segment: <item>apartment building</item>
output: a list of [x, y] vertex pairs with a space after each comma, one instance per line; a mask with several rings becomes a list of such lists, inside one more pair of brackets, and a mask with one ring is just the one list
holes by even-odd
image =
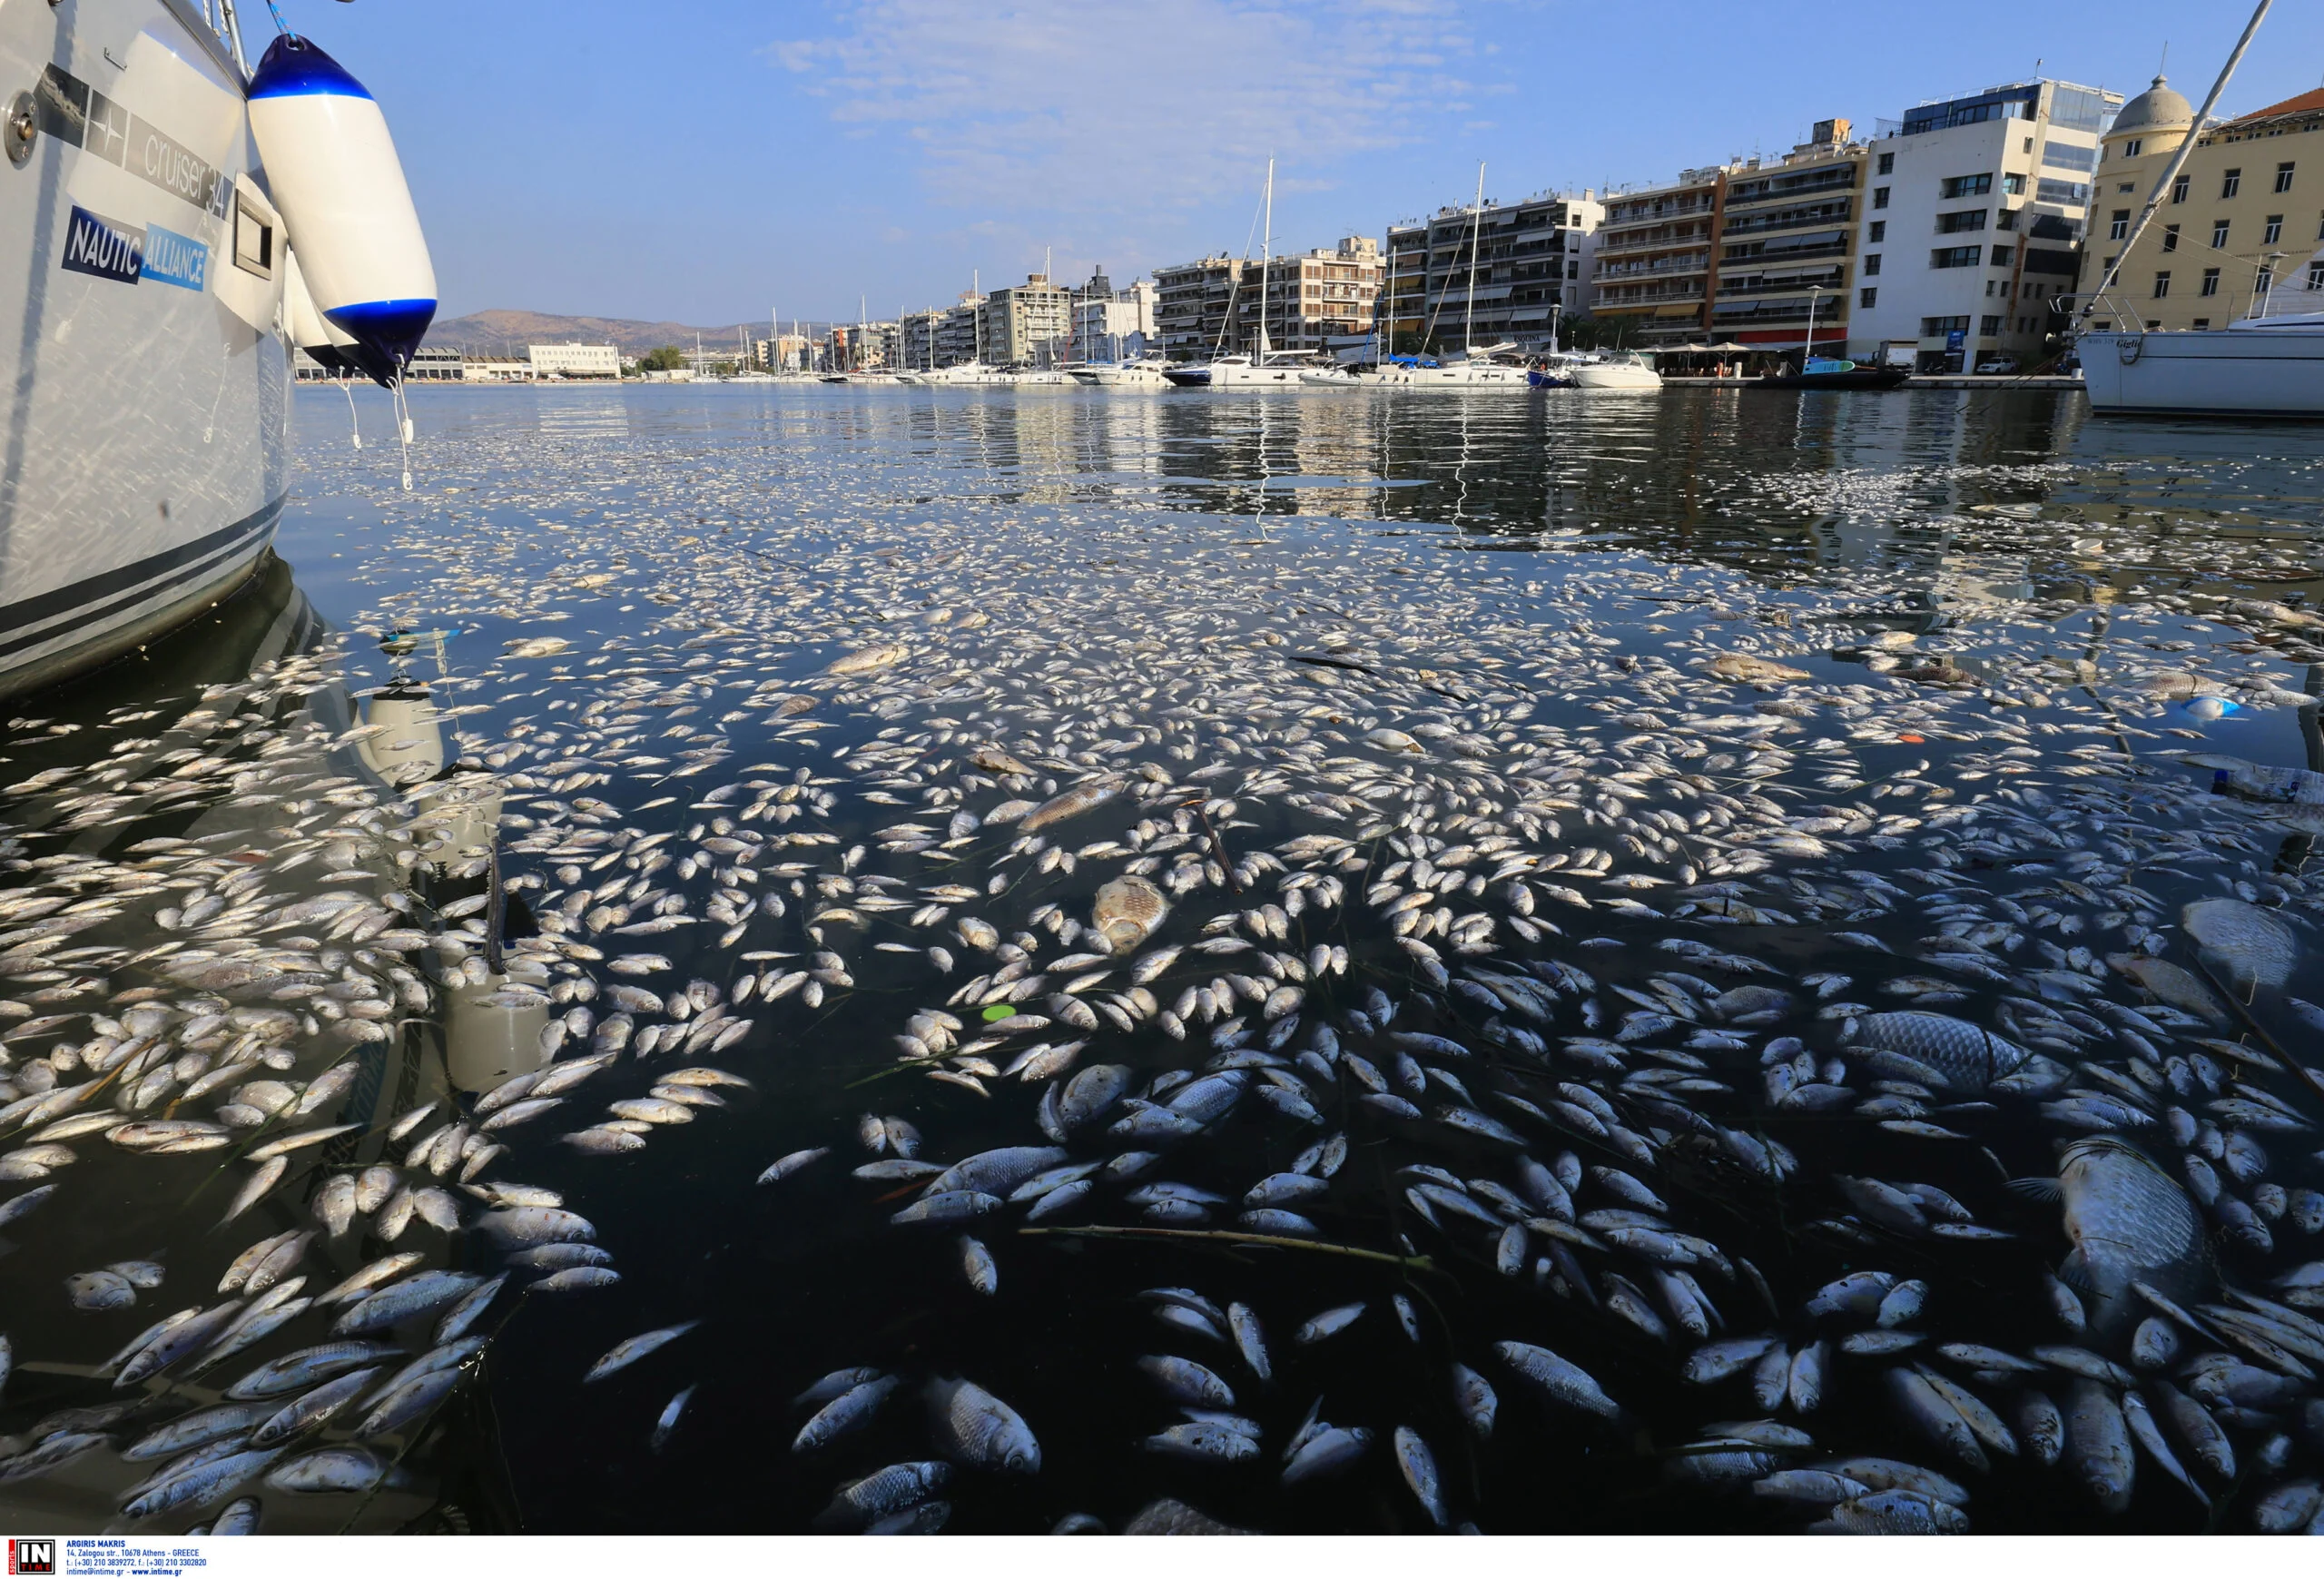
[[2093, 239], [2082, 263], [2081, 288], [2095, 291], [2154, 184], [2189, 135], [2197, 143], [2106, 299], [2098, 302], [2092, 328], [2221, 329], [2238, 318], [2266, 312], [2324, 311], [2324, 90], [2311, 92], [2196, 133], [2191, 104], [2158, 75], [2147, 92], [2125, 104], [2104, 136], [2093, 213]]
[[1259, 269], [1249, 267], [1236, 304], [1237, 337], [1246, 348], [1256, 346], [1263, 311], [1269, 346], [1277, 350], [1321, 350], [1353, 345], [1371, 336], [1384, 271], [1378, 243], [1371, 237], [1342, 237], [1334, 247], [1273, 258], [1265, 270], [1265, 305], [1262, 309]]
[[1051, 281], [1046, 273], [1031, 273], [1023, 285], [1003, 287], [988, 293], [977, 310], [984, 361], [996, 366], [1030, 365], [1049, 356], [1053, 348], [1065, 342], [1070, 331], [1073, 293]]
[[1580, 197], [1541, 192], [1518, 203], [1447, 206], [1427, 217], [1390, 225], [1381, 287], [1390, 299], [1382, 318], [1398, 349], [1458, 350], [1465, 344], [1541, 348], [1549, 342], [1553, 314], [1581, 311], [1591, 286], [1592, 243], [1607, 211], [1587, 190]]
[[1848, 319], [1859, 215], [1865, 205], [1868, 149], [1854, 140], [1847, 119], [1817, 122], [1809, 140], [1775, 162], [1756, 161], [1723, 172], [1717, 218], [1718, 254], [1706, 332], [1717, 342], [1732, 341], [1767, 351], [1802, 349], [1817, 354], [1842, 354], [1849, 341]]
[[1669, 185], [1608, 195], [1595, 232], [1589, 311], [1595, 317], [1632, 322], [1629, 342], [1649, 347], [1698, 341], [1708, 332], [1722, 201], [1728, 173], [1746, 168], [1739, 164], [1684, 171]]
[[[1164, 354], [1176, 360], [1202, 360], [1219, 351], [1233, 351], [1246, 349], [1233, 339], [1228, 321], [1230, 301], [1239, 306], [1245, 261], [1216, 254], [1187, 263], [1154, 270], [1156, 332]], [[1255, 290], [1258, 265], [1255, 260], [1247, 265]]]
[[1848, 353], [1861, 360], [1908, 362], [1921, 372], [1956, 372], [2004, 355], [2027, 367], [2051, 352], [2068, 319], [2057, 303], [2075, 288], [2103, 129], [2123, 104], [2120, 94], [2038, 78], [1917, 105], [1870, 143], [1870, 196], [1856, 222], [1858, 270], [1848, 322]]
[[932, 308], [904, 315], [900, 321], [902, 369], [906, 370], [923, 370], [940, 365], [936, 360], [936, 345], [949, 310]]
[[1157, 290], [1154, 281], [1139, 281], [1117, 291], [1100, 266], [1084, 286], [1075, 292], [1069, 355], [1077, 360], [1133, 360], [1158, 347], [1156, 321]]

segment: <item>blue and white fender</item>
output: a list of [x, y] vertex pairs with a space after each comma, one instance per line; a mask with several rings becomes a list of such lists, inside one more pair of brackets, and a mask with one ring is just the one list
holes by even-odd
[[249, 117], [273, 201], [286, 223], [309, 295], [321, 316], [352, 340], [349, 353], [376, 381], [392, 386], [419, 345], [438, 307], [436, 281], [425, 240], [403, 172], [379, 107], [363, 85], [315, 44], [287, 33], [270, 44], [248, 87]]

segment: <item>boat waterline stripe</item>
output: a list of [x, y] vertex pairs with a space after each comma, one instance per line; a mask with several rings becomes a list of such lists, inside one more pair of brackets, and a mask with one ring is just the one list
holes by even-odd
[[[54, 638], [63, 632], [51, 628], [16, 636], [29, 627], [48, 624], [68, 614], [94, 617], [114, 612], [182, 586], [214, 563], [263, 536], [278, 519], [285, 500], [279, 497], [251, 515], [212, 534], [137, 561], [0, 608], [0, 656]], [[88, 607], [133, 587], [129, 596], [100, 608]], [[154, 586], [139, 586], [173, 571], [183, 571]]]

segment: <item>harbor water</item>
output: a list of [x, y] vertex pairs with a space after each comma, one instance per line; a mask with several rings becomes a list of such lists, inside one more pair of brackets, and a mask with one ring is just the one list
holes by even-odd
[[265, 574], [181, 633], [15, 710], [0, 754], [0, 1510], [12, 1528], [491, 1533], [1234, 1528], [1274, 1532], [2252, 1531], [2324, 1517], [2324, 953], [2311, 851], [2324, 812], [2324, 441], [2310, 429], [2094, 422], [2063, 392], [1515, 394], [580, 385], [413, 390], [412, 491], [380, 400], [300, 389], [294, 493]]

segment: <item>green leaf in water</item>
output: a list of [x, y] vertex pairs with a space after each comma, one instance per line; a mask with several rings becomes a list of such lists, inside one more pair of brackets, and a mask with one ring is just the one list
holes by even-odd
[[1006, 1003], [997, 1003], [986, 1007], [982, 1012], [982, 1017], [987, 1022], [996, 1021], [1012, 1017], [1015, 1012], [1013, 1006]]

